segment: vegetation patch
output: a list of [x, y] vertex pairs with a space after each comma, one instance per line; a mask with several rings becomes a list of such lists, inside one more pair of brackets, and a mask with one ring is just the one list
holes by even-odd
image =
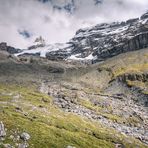
[[[116, 132], [112, 129], [108, 129], [104, 127], [100, 124], [75, 115], [71, 113], [65, 113], [55, 106], [53, 105], [51, 97], [47, 95], [40, 93], [34, 86], [12, 85], [1, 84], [0, 87], [0, 121], [2, 121], [7, 129], [7, 135], [2, 143], [8, 143], [14, 146], [18, 143], [22, 143], [21, 139], [15, 141], [11, 139], [11, 135], [15, 136], [19, 135], [23, 132], [27, 132], [31, 137], [28, 142], [30, 148], [50, 148], [48, 147], [57, 148], [65, 148], [69, 145], [74, 146], [77, 148], [101, 148], [99, 147], [108, 148], [115, 148], [115, 143], [119, 143], [123, 145], [128, 148], [137, 147], [147, 147], [139, 141], [134, 139], [135, 138], [128, 137]], [[90, 108], [93, 106], [87, 102], [85, 105]]]

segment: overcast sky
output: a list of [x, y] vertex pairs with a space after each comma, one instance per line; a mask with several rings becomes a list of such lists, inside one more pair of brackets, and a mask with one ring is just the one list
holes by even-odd
[[[0, 42], [6, 42], [10, 45], [19, 48], [25, 48], [33, 44], [34, 39], [40, 35], [44, 37], [47, 43], [66, 42], [73, 37], [76, 31], [81, 28], [90, 26], [95, 25], [99, 23], [105, 22], [120, 21], [126, 20], [130, 18], [139, 17], [140, 15], [148, 10], [148, 0], [103, 0], [102, 4], [95, 5], [94, 0], [75, 0], [75, 11], [71, 14], [65, 11], [61, 11], [53, 9], [51, 2], [43, 3], [36, 0], [0, 0]], [[54, 5], [62, 7], [66, 3], [72, 0], [54, 0], [53, 3]]]

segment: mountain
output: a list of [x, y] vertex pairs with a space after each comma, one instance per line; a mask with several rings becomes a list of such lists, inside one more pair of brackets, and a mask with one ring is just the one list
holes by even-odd
[[145, 13], [139, 18], [129, 20], [125, 22], [118, 22], [107, 24], [100, 24], [93, 27], [78, 30], [73, 38], [69, 42], [61, 44], [58, 43], [53, 45], [46, 43], [42, 36], [38, 37], [28, 49], [16, 49], [4, 43], [0, 43], [0, 147], [5, 148], [67, 148], [148, 148], [148, 13]]
[[117, 55], [123, 53], [130, 51], [137, 50], [148, 47], [148, 13], [144, 13], [140, 18], [136, 18], [128, 20], [125, 22], [114, 22], [109, 24], [105, 23], [96, 25], [96, 26], [84, 29], [81, 29], [77, 31], [75, 36], [68, 42], [64, 44], [60, 44], [50, 45], [46, 44], [42, 49], [38, 48], [25, 50], [15, 55], [19, 56], [25, 54], [40, 54], [40, 55], [52, 60], [62, 59], [65, 60], [91, 61], [93, 63], [101, 61], [105, 61], [104, 60]]
[[79, 54], [79, 57], [87, 57], [91, 53], [94, 57], [97, 56], [97, 60], [100, 61], [113, 56], [129, 51], [141, 49], [147, 47], [148, 45], [147, 39], [148, 37], [147, 30], [148, 32], [148, 20], [147, 13], [139, 18], [132, 19], [128, 20], [125, 22], [116, 22], [109, 24], [100, 24], [92, 28], [84, 29], [79, 30], [71, 41], [73, 45], [72, 54]]

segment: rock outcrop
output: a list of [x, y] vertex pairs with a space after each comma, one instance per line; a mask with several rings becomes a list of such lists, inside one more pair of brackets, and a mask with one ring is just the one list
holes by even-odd
[[13, 54], [17, 53], [21, 51], [20, 49], [17, 49], [13, 47], [7, 45], [7, 43], [3, 42], [1, 43], [0, 44], [0, 50], [5, 51], [11, 54]]
[[22, 140], [26, 141], [30, 139], [30, 135], [29, 134], [24, 132], [25, 133], [22, 133], [20, 137], [21, 137]]

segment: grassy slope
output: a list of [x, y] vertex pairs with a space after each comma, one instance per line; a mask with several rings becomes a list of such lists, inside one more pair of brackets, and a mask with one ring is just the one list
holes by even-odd
[[81, 83], [85, 83], [86, 85], [95, 87], [99, 90], [100, 88], [100, 90], [106, 87], [108, 87], [108, 83], [119, 76], [130, 73], [147, 73], [148, 71], [148, 49], [142, 49], [142, 50], [131, 52], [130, 52], [116, 56], [116, 57], [111, 58], [100, 64], [95, 64], [89, 67], [90, 69], [90, 71], [78, 79], [78, 81], [81, 81]]
[[20, 142], [21, 144], [21, 141], [14, 142], [10, 139], [10, 135], [14, 135], [17, 131], [17, 135], [24, 131], [29, 133], [31, 135], [31, 139], [29, 141], [30, 147], [35, 148], [64, 148], [69, 145], [74, 146], [78, 148], [110, 148], [115, 147], [115, 143], [120, 143], [124, 145], [128, 148], [129, 147], [133, 148], [137, 146], [142, 147], [146, 147], [141, 143], [137, 140], [130, 138], [115, 132], [114, 130], [105, 128], [98, 123], [91, 121], [86, 120], [88, 119], [83, 119], [78, 116], [69, 113], [65, 113], [55, 107], [52, 103], [52, 98], [38, 92], [35, 86], [28, 86], [9, 84], [2, 84], [1, 82], [0, 89], [0, 121], [3, 121], [7, 129], [7, 137], [4, 143], [9, 143], [13, 145]]
[[131, 72], [135, 73], [144, 72], [148, 72], [148, 49], [145, 49], [141, 50], [127, 53], [117, 56], [115, 59], [113, 58], [109, 60], [103, 64], [102, 63], [102, 67], [106, 68], [110, 68], [112, 72], [114, 77], [116, 77], [123, 74], [127, 73], [131, 73]]

